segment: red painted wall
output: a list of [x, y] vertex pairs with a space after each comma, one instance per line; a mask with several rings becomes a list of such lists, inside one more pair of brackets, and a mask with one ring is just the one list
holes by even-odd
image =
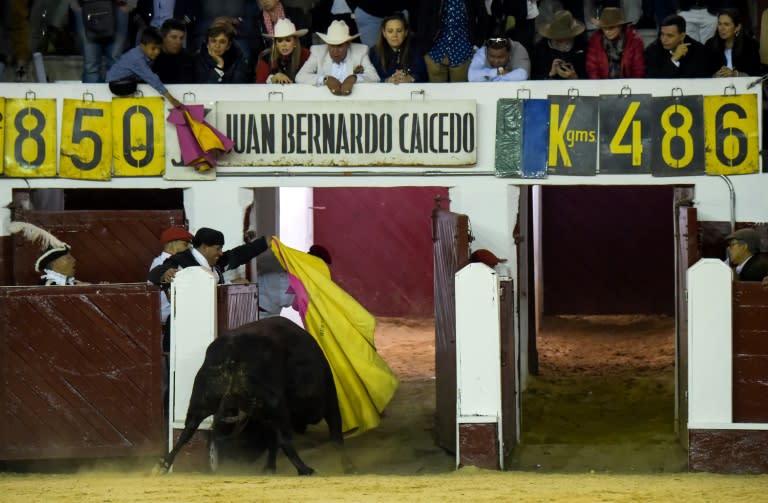
[[314, 188], [314, 227], [315, 243], [324, 245], [332, 255], [331, 273], [335, 281], [376, 316], [433, 317], [433, 271], [431, 229], [431, 213], [438, 195], [447, 201], [448, 189], [443, 187], [400, 187], [396, 188]]

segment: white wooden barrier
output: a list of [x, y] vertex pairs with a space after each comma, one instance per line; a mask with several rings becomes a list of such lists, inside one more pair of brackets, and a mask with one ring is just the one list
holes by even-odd
[[[499, 304], [499, 286], [496, 272], [484, 264], [472, 263], [458, 271], [455, 278], [456, 308], [457, 402], [456, 467], [469, 463], [475, 464], [479, 457], [490, 460], [491, 455], [498, 455], [498, 469], [503, 469], [502, 422], [500, 327]], [[483, 449], [482, 443], [488, 444], [490, 439], [495, 445], [485, 445], [485, 456], [474, 457], [478, 448]], [[494, 466], [482, 466], [489, 469]]]
[[[204, 360], [206, 349], [216, 336], [217, 327], [216, 290], [218, 278], [214, 272], [202, 267], [191, 267], [178, 271], [171, 285], [171, 331], [169, 393], [170, 412], [169, 417], [169, 450], [173, 447], [173, 429], [183, 429], [195, 377]], [[209, 417], [200, 425], [199, 429], [210, 429], [213, 421]]]

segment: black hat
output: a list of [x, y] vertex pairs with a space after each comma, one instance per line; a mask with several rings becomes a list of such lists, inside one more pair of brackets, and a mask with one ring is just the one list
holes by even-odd
[[308, 253], [321, 259], [329, 265], [332, 263], [331, 255], [325, 247], [321, 245], [313, 244], [309, 249]]
[[206, 246], [224, 245], [224, 236], [222, 232], [214, 229], [203, 227], [197, 231], [192, 241], [192, 245], [196, 248], [203, 244], [208, 245]]
[[35, 272], [41, 272], [53, 261], [69, 253], [70, 249], [69, 245], [63, 242], [48, 232], [30, 223], [24, 222], [12, 222], [8, 228], [12, 234], [22, 233], [25, 238], [33, 242], [38, 241], [43, 251], [35, 263]]

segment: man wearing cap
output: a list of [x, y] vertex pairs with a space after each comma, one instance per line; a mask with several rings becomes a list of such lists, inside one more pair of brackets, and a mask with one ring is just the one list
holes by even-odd
[[[166, 259], [178, 253], [185, 251], [190, 248], [193, 235], [184, 228], [176, 226], [165, 229], [160, 235], [160, 240], [163, 250], [158, 256], [154, 258], [149, 268], [150, 271], [156, 267], [164, 263]], [[170, 314], [170, 303], [166, 295], [162, 294], [160, 299], [161, 305], [161, 321], [165, 326]]]
[[576, 20], [568, 10], [561, 10], [554, 13], [552, 21], [541, 25], [538, 32], [543, 36], [534, 46], [532, 78], [536, 80], [557, 79], [577, 79], [586, 77], [585, 59], [587, 42], [584, 36], [585, 24]]
[[734, 271], [740, 281], [763, 281], [768, 275], [768, 260], [764, 255], [760, 253], [760, 237], [754, 229], [740, 229], [725, 237], [728, 244], [727, 252], [730, 266], [734, 268]]
[[615, 7], [604, 7], [598, 19], [591, 20], [599, 29], [590, 37], [586, 54], [586, 66], [587, 76], [591, 79], [624, 78], [645, 78], [645, 68], [644, 41], [632, 28], [624, 18], [622, 9]]
[[506, 266], [507, 259], [498, 258], [494, 253], [487, 249], [478, 249], [471, 253], [469, 263], [482, 263], [493, 269], [501, 276], [510, 276], [510, 272], [508, 266]]
[[336, 20], [332, 22], [325, 34], [318, 32], [318, 36], [326, 43], [311, 46], [309, 58], [296, 75], [296, 83], [315, 85], [325, 85], [335, 95], [344, 96], [350, 94], [355, 83], [368, 82], [379, 82], [380, 79], [368, 56], [368, 47], [362, 44], [350, 42], [360, 34], [350, 35], [349, 28], [345, 22]]
[[214, 229], [203, 227], [198, 230], [192, 240], [192, 247], [186, 250], [169, 257], [161, 264], [150, 271], [148, 280], [156, 285], [169, 284], [179, 269], [198, 266], [208, 268], [217, 274], [219, 284], [225, 284], [223, 273], [234, 269], [248, 262], [267, 249], [267, 241], [263, 236], [227, 251], [222, 251], [224, 243], [224, 236], [222, 232]]

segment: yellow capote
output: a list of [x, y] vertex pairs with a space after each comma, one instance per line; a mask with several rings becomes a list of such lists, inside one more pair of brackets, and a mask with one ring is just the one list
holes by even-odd
[[304, 318], [305, 328], [315, 339], [322, 349], [331, 367], [337, 391], [343, 430], [346, 435], [355, 435], [379, 426], [381, 414], [395, 393], [400, 381], [376, 351], [374, 343], [375, 317], [331, 279], [329, 269], [323, 260], [284, 245], [274, 236], [271, 242], [273, 253], [287, 271], [301, 281], [307, 293], [308, 305]]

